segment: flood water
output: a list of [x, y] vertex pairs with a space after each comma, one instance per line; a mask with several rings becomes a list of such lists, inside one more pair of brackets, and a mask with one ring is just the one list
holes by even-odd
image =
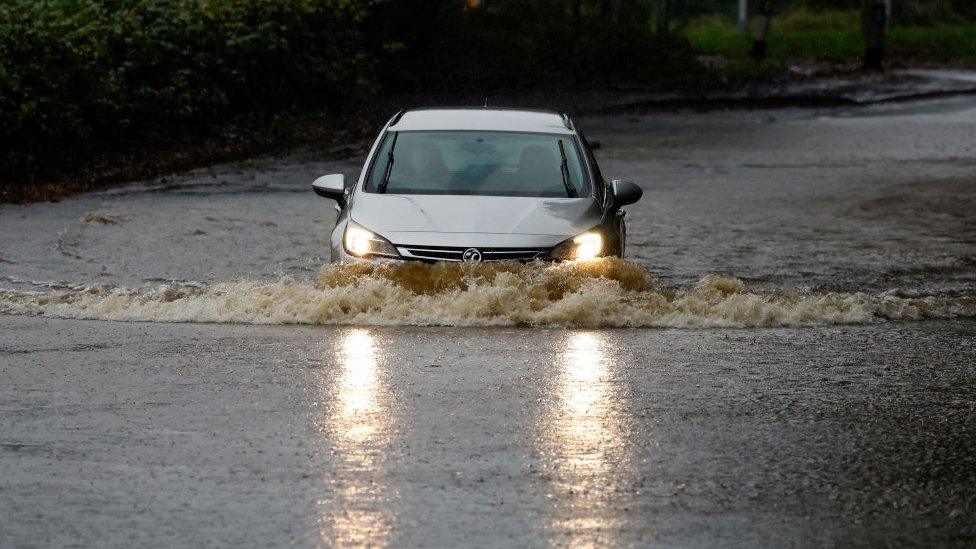
[[13, 545], [55, 544], [472, 545], [796, 545], [958, 542], [976, 537], [976, 421], [976, 98], [960, 98], [853, 109], [633, 114], [580, 119], [607, 176], [641, 183], [645, 199], [628, 209], [628, 260], [569, 265], [336, 267], [328, 265], [328, 237], [335, 215], [332, 204], [308, 191], [312, 178], [333, 171], [355, 175], [362, 159], [326, 163], [310, 152], [201, 170], [49, 204], [0, 207], [0, 504], [0, 537]]

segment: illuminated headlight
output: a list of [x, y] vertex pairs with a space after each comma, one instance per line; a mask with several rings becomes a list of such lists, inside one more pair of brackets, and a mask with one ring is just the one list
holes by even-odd
[[603, 237], [599, 232], [593, 231], [588, 231], [565, 241], [556, 246], [550, 254], [554, 259], [569, 260], [587, 260], [599, 257], [603, 251]]
[[575, 250], [575, 259], [582, 260], [594, 259], [600, 255], [603, 246], [602, 237], [598, 232], [587, 232], [576, 237], [572, 240], [577, 246]]
[[351, 221], [346, 225], [343, 241], [346, 252], [352, 255], [359, 257], [379, 256], [382, 257], [399, 257], [398, 251], [389, 241], [361, 226]]

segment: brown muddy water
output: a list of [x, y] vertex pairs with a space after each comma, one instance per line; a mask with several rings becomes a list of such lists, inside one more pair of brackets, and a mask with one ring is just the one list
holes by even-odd
[[459, 326], [670, 327], [762, 327], [868, 323], [886, 320], [914, 320], [936, 318], [966, 318], [976, 316], [976, 298], [850, 294], [840, 293], [750, 292], [740, 279], [706, 275], [688, 291], [661, 291], [644, 268], [613, 257], [584, 263], [558, 264], [441, 264], [338, 265], [322, 267], [316, 282], [301, 282], [288, 278], [269, 283], [242, 280], [205, 286], [169, 284], [138, 290], [92, 287], [58, 292], [0, 294], [0, 313], [32, 314], [62, 318], [157, 322], [212, 322], [216, 323]]
[[645, 199], [628, 209], [628, 259], [557, 265], [329, 266], [327, 242], [335, 211], [307, 189], [313, 177], [337, 170], [353, 176], [361, 159], [326, 163], [311, 152], [207, 169], [47, 204], [0, 207], [0, 505], [0, 545], [382, 545], [435, 546], [650, 545], [685, 546], [971, 544], [976, 540], [976, 166], [976, 99], [965, 98], [860, 108], [605, 116], [581, 120], [608, 176], [640, 182]]

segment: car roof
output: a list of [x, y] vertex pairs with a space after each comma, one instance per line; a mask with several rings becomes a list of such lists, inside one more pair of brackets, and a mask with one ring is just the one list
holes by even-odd
[[393, 131], [456, 130], [505, 131], [558, 134], [570, 135], [574, 133], [567, 125], [562, 115], [551, 111], [518, 110], [513, 109], [467, 108], [447, 108], [443, 109], [420, 109], [406, 111], [388, 127]]

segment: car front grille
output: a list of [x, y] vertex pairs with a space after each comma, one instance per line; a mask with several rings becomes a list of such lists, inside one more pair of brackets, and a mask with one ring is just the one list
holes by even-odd
[[544, 256], [548, 248], [517, 248], [485, 247], [481, 248], [471, 247], [427, 246], [400, 244], [396, 246], [403, 258], [426, 261], [462, 261], [465, 251], [475, 248], [481, 255], [481, 261], [527, 261]]

